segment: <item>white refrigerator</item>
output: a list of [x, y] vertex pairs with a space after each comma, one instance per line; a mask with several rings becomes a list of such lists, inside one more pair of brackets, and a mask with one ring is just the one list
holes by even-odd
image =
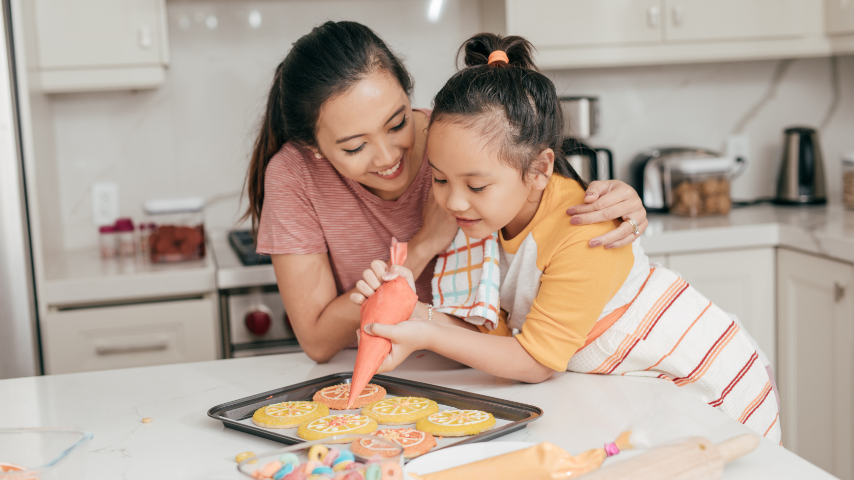
[[0, 38], [0, 119], [0, 379], [36, 375], [42, 373], [39, 350], [37, 314], [27, 209], [27, 201], [19, 124], [14, 53], [8, 0], [0, 0], [2, 4], [2, 34]]

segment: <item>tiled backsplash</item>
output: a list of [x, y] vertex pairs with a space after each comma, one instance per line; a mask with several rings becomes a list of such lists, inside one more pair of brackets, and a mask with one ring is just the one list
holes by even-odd
[[[66, 249], [94, 246], [97, 240], [91, 214], [89, 185], [99, 180], [119, 183], [122, 213], [139, 218], [143, 199], [179, 195], [203, 195], [210, 200], [206, 214], [208, 226], [233, 226], [240, 215], [239, 198], [255, 129], [276, 66], [296, 39], [327, 19], [360, 21], [371, 27], [403, 56], [415, 80], [414, 106], [425, 107], [454, 70], [453, 57], [461, 41], [479, 30], [478, 0], [445, 0], [438, 23], [427, 20], [428, 1], [370, 0], [168, 1], [171, 61], [166, 84], [156, 90], [55, 95], [50, 97], [54, 126], [63, 240]], [[592, 143], [613, 148], [618, 176], [625, 180], [629, 163], [636, 153], [653, 145], [684, 144], [719, 149], [743, 116], [765, 95], [779, 62], [751, 62], [550, 72], [562, 94], [599, 94], [602, 113], [602, 130]], [[829, 58], [794, 61], [784, 73], [775, 94], [742, 130], [751, 137], [751, 167], [734, 185], [734, 195], [740, 199], [771, 195], [776, 171], [775, 157], [783, 127], [793, 124], [820, 124], [832, 100]], [[841, 188], [837, 183], [841, 152], [854, 150], [854, 56], [838, 59], [842, 103], [822, 133], [831, 197], [839, 197]]]

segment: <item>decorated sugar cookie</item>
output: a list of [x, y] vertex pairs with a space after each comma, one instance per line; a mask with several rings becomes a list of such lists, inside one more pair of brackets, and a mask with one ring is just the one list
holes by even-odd
[[443, 436], [465, 436], [477, 434], [493, 427], [496, 422], [492, 414], [478, 410], [447, 410], [432, 414], [418, 421], [416, 425], [416, 429], [436, 435]]
[[[322, 389], [314, 395], [313, 400], [327, 405], [330, 409], [339, 410], [346, 410], [347, 406], [350, 389], [350, 384], [339, 384]], [[354, 403], [353, 408], [360, 408], [366, 405], [383, 399], [386, 395], [386, 391], [384, 388], [374, 384], [368, 384], [363, 390]]]
[[[430, 433], [424, 432], [409, 428], [404, 428], [400, 429], [382, 429], [370, 434], [390, 440], [404, 447], [404, 457], [408, 459], [419, 456], [427, 452], [437, 445], [436, 440]], [[389, 457], [394, 455], [398, 452], [385, 444], [367, 439], [360, 439], [352, 444], [351, 451], [356, 455], [366, 459], [370, 459], [375, 455], [382, 457]]]
[[420, 419], [438, 411], [438, 404], [434, 401], [425, 398], [417, 397], [391, 397], [368, 405], [363, 409], [361, 413], [376, 420], [379, 424], [394, 425], [402, 425], [414, 423]]
[[327, 406], [321, 403], [310, 401], [288, 401], [269, 405], [262, 407], [255, 411], [252, 419], [255, 424], [262, 427], [283, 429], [288, 428], [293, 428], [303, 423], [325, 416], [329, 414], [329, 410]]
[[[371, 433], [377, 430], [378, 426], [376, 421], [363, 415], [351, 414], [341, 414], [337, 415], [332, 415], [317, 419], [300, 425], [298, 429], [298, 437], [309, 441], [322, 439], [337, 435], [352, 434], [364, 434]], [[331, 442], [334, 443], [346, 443], [347, 441], [342, 442]]]

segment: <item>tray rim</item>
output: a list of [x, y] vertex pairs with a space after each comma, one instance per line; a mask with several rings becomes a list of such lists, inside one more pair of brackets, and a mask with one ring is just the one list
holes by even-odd
[[[460, 437], [461, 440], [450, 445], [433, 449], [432, 452], [459, 445], [488, 441], [527, 427], [527, 424], [540, 418], [545, 414], [541, 408], [531, 405], [451, 388], [401, 378], [378, 374], [373, 379], [415, 388], [424, 387], [442, 393], [465, 396], [472, 399], [518, 409], [528, 413], [528, 417], [497, 428], [467, 437]], [[344, 383], [352, 378], [353, 372], [339, 372], [253, 395], [223, 403], [210, 408], [207, 413], [208, 417], [222, 422], [226, 428], [230, 428], [263, 438], [287, 445], [296, 445], [307, 441], [296, 437], [280, 434], [252, 425], [243, 424], [236, 420], [226, 418], [220, 415], [229, 408], [263, 399], [268, 396], [285, 393], [285, 391], [309, 387], [316, 384], [339, 379]]]

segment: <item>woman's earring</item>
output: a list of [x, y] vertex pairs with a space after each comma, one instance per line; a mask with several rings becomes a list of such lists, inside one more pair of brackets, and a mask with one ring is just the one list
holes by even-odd
[[316, 159], [322, 159], [323, 157], [319, 152], [315, 152], [314, 155]]

